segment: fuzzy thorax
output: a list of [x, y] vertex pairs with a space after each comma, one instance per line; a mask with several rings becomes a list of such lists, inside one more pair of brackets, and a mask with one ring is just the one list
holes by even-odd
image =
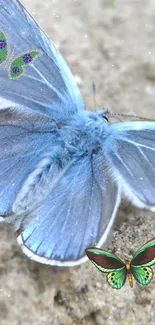
[[127, 272], [131, 273], [130, 272], [130, 263], [131, 262], [127, 261], [126, 260], [125, 265]]
[[62, 128], [60, 132], [61, 138], [68, 153], [73, 156], [81, 156], [86, 154], [90, 154], [96, 152], [102, 148], [104, 140], [106, 139], [108, 135], [109, 125], [106, 120], [94, 112], [82, 111], [77, 114], [68, 122], [66, 126]]

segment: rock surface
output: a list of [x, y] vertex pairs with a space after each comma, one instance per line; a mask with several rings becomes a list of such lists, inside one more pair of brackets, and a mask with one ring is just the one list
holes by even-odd
[[[155, 4], [154, 0], [70, 0], [46, 0], [42, 1], [36, 0], [22, 0], [23, 4], [35, 17], [62, 53], [73, 72], [83, 95], [86, 105], [90, 109], [94, 109], [94, 103], [92, 89], [92, 81], [96, 86], [96, 106], [107, 108], [114, 113], [136, 114], [143, 117], [155, 118], [155, 97], [151, 96], [150, 91], [155, 91]], [[16, 243], [15, 235], [8, 226], [0, 225], [0, 325], [138, 325], [155, 324], [155, 278], [150, 285], [143, 287], [134, 282], [134, 288], [131, 290], [127, 282], [121, 290], [113, 290], [106, 282], [106, 277], [96, 270], [94, 266], [89, 262], [81, 266], [73, 268], [54, 268], [42, 265], [29, 260], [23, 255]], [[121, 207], [113, 230], [106, 246], [109, 250], [114, 250], [122, 259], [131, 258], [132, 254], [145, 242], [155, 236], [155, 217], [153, 213], [136, 209], [127, 204]]]

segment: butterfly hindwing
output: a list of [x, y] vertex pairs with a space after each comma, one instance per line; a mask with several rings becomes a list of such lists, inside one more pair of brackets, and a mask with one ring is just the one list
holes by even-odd
[[6, 61], [8, 53], [8, 43], [7, 38], [4, 32], [2, 31], [0, 31], [0, 65], [4, 63]]
[[[63, 167], [63, 161], [56, 159], [58, 166], [62, 166], [61, 174], [55, 173], [55, 178], [48, 176], [49, 190], [47, 196], [35, 210], [27, 213], [23, 204], [23, 220], [19, 220], [18, 231], [19, 236], [18, 241], [25, 253], [31, 258], [38, 261], [52, 265], [65, 265], [69, 266], [79, 264], [86, 259], [84, 250], [92, 244], [96, 244], [100, 245], [104, 242], [112, 224], [119, 202], [119, 194], [118, 190], [112, 182], [111, 176], [105, 173], [106, 167], [104, 157], [98, 153], [91, 156], [80, 157], [74, 160], [68, 165]], [[29, 203], [21, 196], [16, 204], [16, 208], [24, 203]], [[37, 192], [36, 197], [28, 195], [34, 202], [38, 197]], [[23, 186], [22, 196], [24, 196], [26, 191]], [[29, 182], [27, 182], [27, 189], [29, 189]], [[30, 203], [27, 208], [32, 207]], [[120, 267], [122, 263], [118, 261]]]
[[133, 275], [138, 282], [143, 285], [145, 285], [149, 284], [153, 276], [153, 272], [151, 268], [147, 266], [139, 266], [141, 267], [135, 266], [131, 266], [131, 271]]
[[24, 72], [24, 68], [28, 65], [33, 63], [36, 58], [40, 55], [41, 55], [41, 51], [33, 50], [25, 53], [24, 53], [13, 60], [10, 66], [10, 69], [9, 74], [11, 79], [15, 79], [21, 77]]
[[125, 266], [120, 269], [113, 271], [107, 274], [107, 280], [110, 285], [115, 289], [120, 289], [124, 284], [126, 280], [127, 273], [126, 272]]

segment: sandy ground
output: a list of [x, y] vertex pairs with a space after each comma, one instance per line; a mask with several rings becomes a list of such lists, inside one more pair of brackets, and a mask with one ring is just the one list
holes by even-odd
[[[80, 87], [86, 104], [89, 109], [94, 109], [92, 90], [92, 82], [95, 82], [97, 91], [96, 96], [97, 107], [105, 107], [114, 112], [136, 114], [142, 116], [155, 118], [155, 97], [150, 95], [149, 89], [155, 89], [155, 0], [63, 0], [23, 0], [24, 4], [35, 17], [61, 51], [72, 70]], [[112, 290], [106, 282], [105, 276], [98, 272], [93, 265], [89, 262], [82, 266], [68, 269], [48, 267], [28, 260], [21, 252], [16, 243], [15, 235], [9, 227], [0, 225], [0, 325], [115, 325], [155, 325], [155, 277], [148, 287], [143, 287], [135, 283], [132, 290], [127, 283], [120, 291]], [[153, 213], [136, 209], [128, 205], [123, 205], [119, 211], [114, 230], [108, 244], [109, 251], [113, 249], [123, 258], [131, 258], [133, 252], [149, 239], [155, 236], [155, 217]]]

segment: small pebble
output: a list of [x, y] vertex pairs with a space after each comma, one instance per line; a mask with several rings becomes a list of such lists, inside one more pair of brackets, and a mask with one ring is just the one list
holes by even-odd
[[81, 287], [81, 293], [87, 293], [88, 292], [88, 288], [87, 284], [83, 284]]

